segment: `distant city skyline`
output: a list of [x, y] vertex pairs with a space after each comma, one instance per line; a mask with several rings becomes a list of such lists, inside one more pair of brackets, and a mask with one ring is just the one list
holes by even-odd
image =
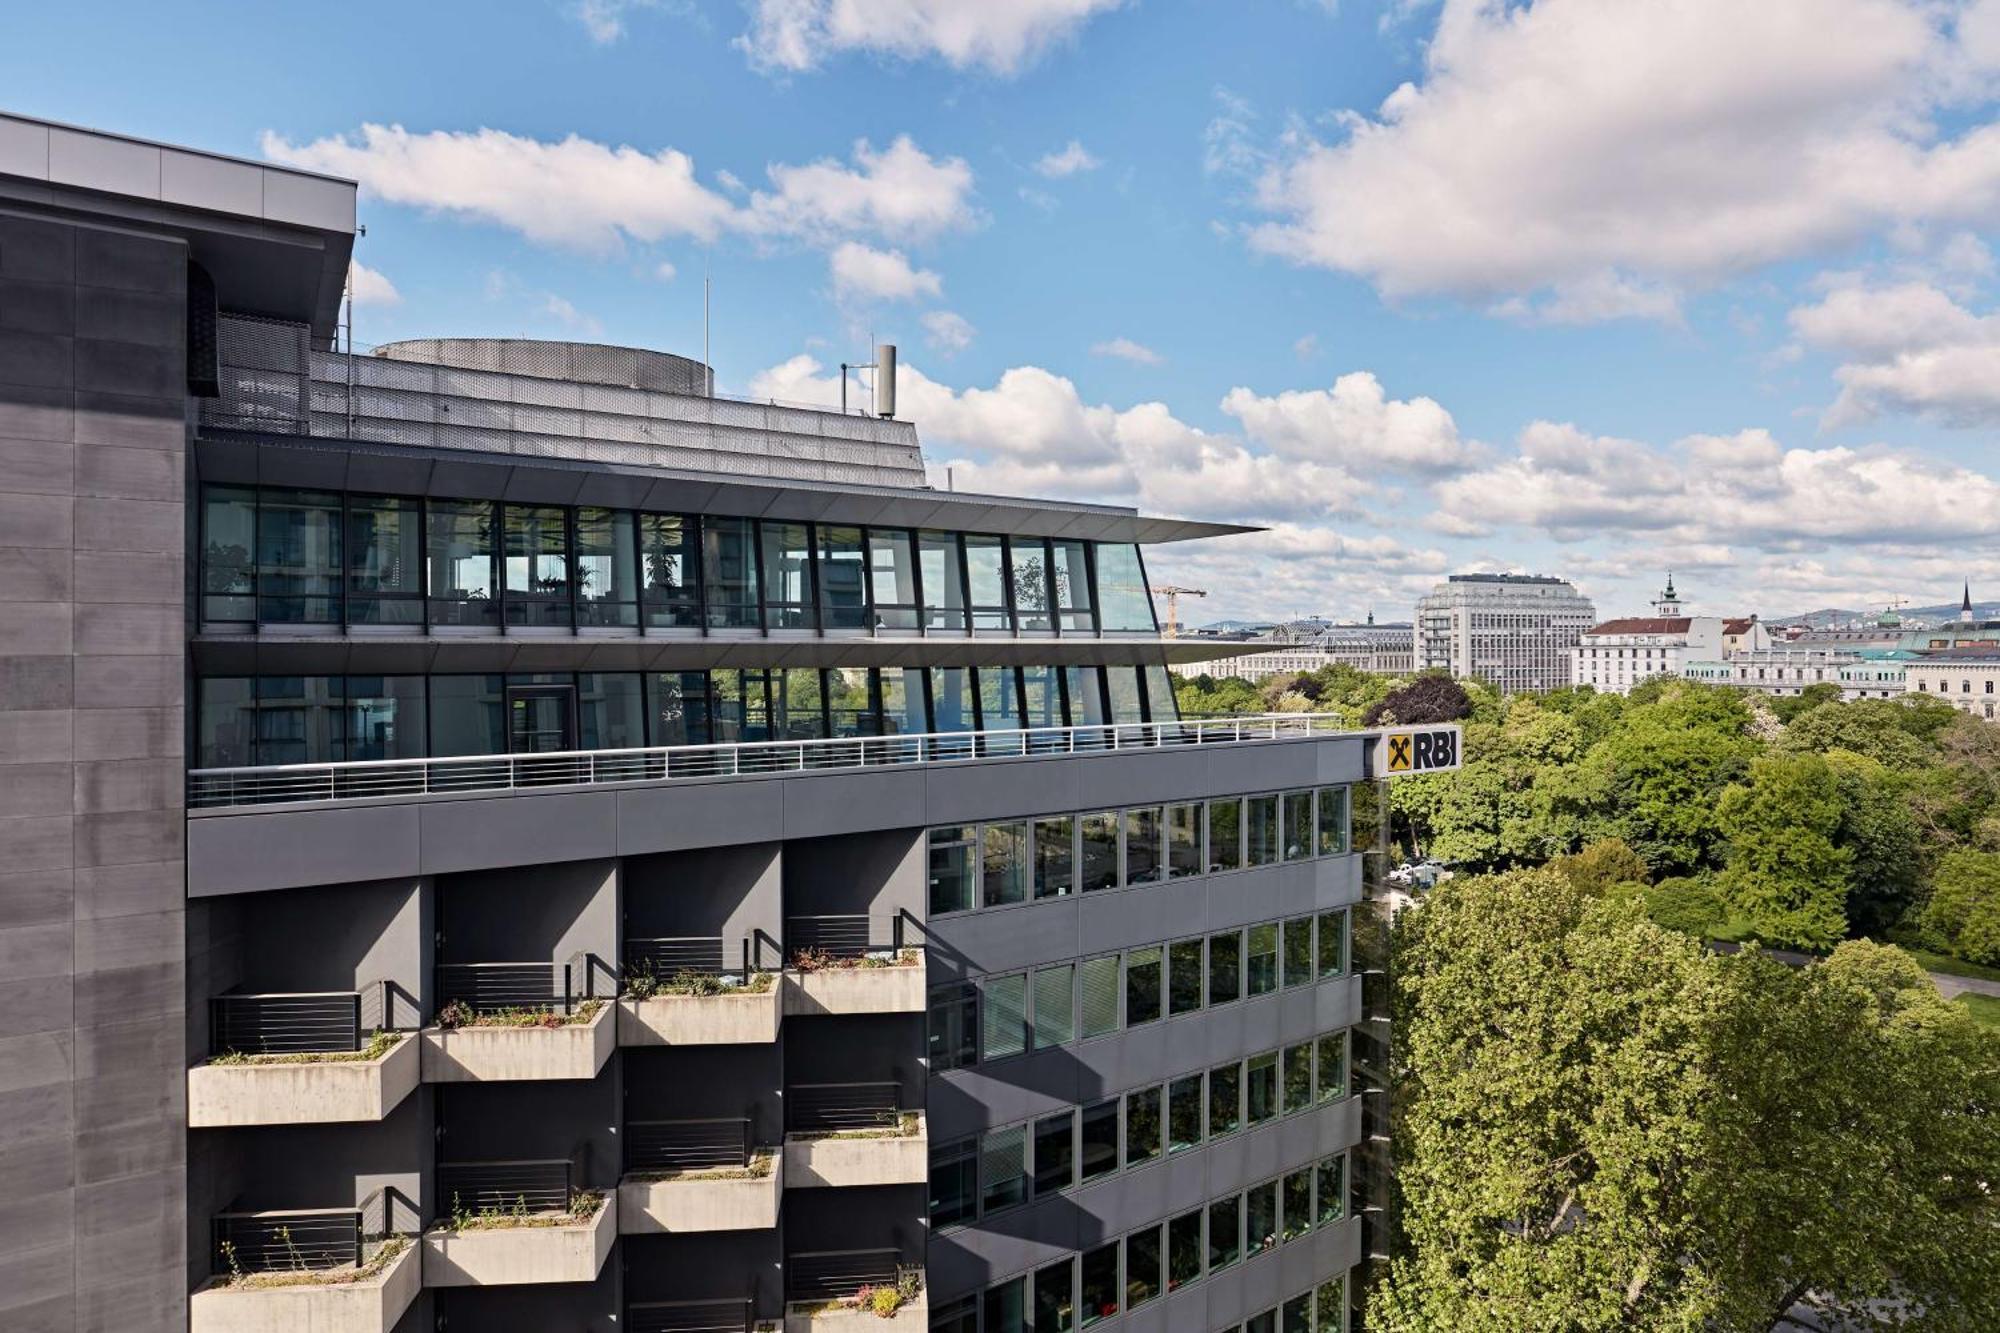
[[[118, 1], [104, 6], [34, 6], [17, 13], [0, 64], [12, 110], [351, 175], [363, 184], [355, 333], [363, 344], [448, 332], [580, 337], [712, 356], [724, 391], [825, 402], [839, 398], [838, 363], [866, 361], [872, 335], [904, 348], [902, 409], [959, 490], [1103, 498], [1166, 514], [1259, 522], [1269, 532], [1154, 554], [1155, 580], [1209, 589], [1208, 617], [1399, 614], [1447, 572], [1477, 568], [1558, 571], [1606, 608], [1641, 605], [1669, 565], [1716, 608], [1874, 607], [1972, 581], [2000, 589], [2000, 483], [1981, 450], [2000, 413], [2000, 330], [1990, 233], [2000, 219], [2000, 1], [1861, 0], [1628, 7], [1389, 0], [1247, 6], [1221, 24], [1207, 6], [1089, 0], [882, 9], [860, 0], [559, 0], [501, 7], [353, 5], [268, 17]], [[231, 70], [231, 98], [187, 98], [183, 71], [197, 63]], [[98, 63], [91, 81], [36, 53], [82, 48]]]

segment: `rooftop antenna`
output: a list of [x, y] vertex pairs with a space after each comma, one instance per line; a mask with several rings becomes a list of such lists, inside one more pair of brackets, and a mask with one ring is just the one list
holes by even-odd
[[710, 352], [710, 290], [709, 255], [704, 251], [703, 312], [703, 362], [706, 380], [707, 396], [714, 396], [714, 376]]

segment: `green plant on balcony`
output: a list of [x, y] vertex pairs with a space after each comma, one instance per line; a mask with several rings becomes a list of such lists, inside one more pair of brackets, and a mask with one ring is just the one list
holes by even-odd
[[536, 1028], [552, 1030], [589, 1022], [603, 1007], [604, 1001], [597, 999], [586, 1000], [567, 1012], [556, 1008], [533, 1006], [517, 1006], [480, 1012], [463, 1000], [454, 999], [439, 1009], [436, 1025], [445, 1032], [472, 1027]]
[[465, 1207], [459, 1195], [454, 1193], [448, 1222], [441, 1224], [441, 1229], [451, 1232], [516, 1228], [552, 1228], [582, 1225], [596, 1216], [604, 1201], [604, 1194], [596, 1191], [578, 1191], [571, 1194], [566, 1209], [530, 1211], [524, 1195], [517, 1195], [512, 1203], [483, 1203], [475, 1209]]
[[816, 947], [807, 947], [794, 951], [792, 958], [792, 968], [802, 973], [837, 970], [876, 969], [915, 965], [920, 959], [919, 950], [906, 948], [892, 955], [874, 952], [857, 955], [837, 955]]
[[229, 1051], [210, 1059], [209, 1064], [219, 1066], [277, 1065], [374, 1061], [382, 1057], [402, 1041], [406, 1033], [378, 1030], [372, 1034], [367, 1044], [360, 1049], [352, 1051], [301, 1052], [256, 1054], [237, 1051]]

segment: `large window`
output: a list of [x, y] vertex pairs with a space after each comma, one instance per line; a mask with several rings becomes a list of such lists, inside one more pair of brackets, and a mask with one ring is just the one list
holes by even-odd
[[347, 618], [352, 624], [416, 626], [423, 624], [423, 532], [421, 503], [413, 499], [357, 497], [348, 500], [346, 553], [347, 567]]
[[641, 514], [638, 523], [645, 623], [648, 628], [695, 628], [701, 624], [701, 589], [702, 543], [698, 521], [694, 515]]
[[[430, 619], [434, 625], [491, 628], [499, 623], [496, 568], [498, 554], [496, 506], [491, 503], [435, 500], [428, 502], [428, 548]], [[452, 751], [448, 753], [475, 753], [479, 751]]]
[[919, 600], [916, 579], [916, 559], [913, 537], [906, 529], [878, 529], [867, 531], [869, 579], [875, 627], [887, 631], [914, 632], [920, 625]]
[[1098, 604], [1102, 631], [1107, 634], [1157, 633], [1158, 629], [1137, 546], [1107, 543], [1096, 546]]
[[810, 531], [806, 524], [766, 521], [762, 525], [762, 568], [766, 628], [804, 630], [814, 628], [812, 569]]
[[972, 982], [960, 982], [934, 988], [930, 991], [928, 1011], [928, 1035], [929, 1071], [934, 1074], [975, 1064], [977, 1060], [977, 988]]
[[339, 623], [342, 617], [341, 496], [333, 493], [267, 489], [261, 493], [257, 523], [257, 618], [266, 623]]
[[1052, 632], [1054, 623], [1049, 581], [1049, 564], [1045, 543], [1036, 539], [1013, 538], [1008, 541], [1008, 558], [1012, 576], [1013, 601], [1021, 635], [1045, 635]]
[[965, 534], [963, 538], [972, 625], [975, 631], [995, 633], [1011, 633], [1007, 591], [1007, 577], [1005, 543], [1002, 537], [977, 534]]
[[933, 828], [929, 834], [929, 913], [935, 915], [970, 909], [972, 901], [975, 826]]
[[702, 598], [709, 629], [755, 628], [758, 624], [758, 583], [753, 521], [745, 518], [705, 517], [700, 526], [702, 549]]
[[1072, 540], [1058, 540], [1050, 543], [1053, 592], [1061, 632], [1067, 635], [1089, 636], [1096, 632], [1086, 543]]
[[586, 627], [632, 627], [639, 623], [639, 596], [634, 515], [627, 511], [585, 507], [576, 513], [576, 549], [577, 624]]
[[210, 622], [253, 622], [256, 618], [256, 493], [252, 489], [212, 486], [204, 489], [202, 521], [201, 617]]
[[1080, 837], [1079, 871], [1082, 889], [1087, 892], [1115, 887], [1119, 882], [1119, 815], [1115, 812], [1083, 814], [1079, 817]]
[[1037, 899], [1066, 896], [1074, 892], [1076, 879], [1075, 836], [1076, 818], [1067, 815], [1036, 820], [1033, 826], [1034, 852], [1034, 895]]
[[823, 525], [818, 529], [819, 545], [818, 579], [822, 629], [827, 631], [861, 629], [869, 627], [864, 553], [861, 530], [857, 527]]
[[525, 507], [509, 505], [504, 511], [504, 545], [506, 624], [519, 626], [564, 627], [570, 626], [570, 578], [566, 511], [558, 507]]
[[960, 554], [957, 533], [925, 531], [918, 535], [925, 628], [931, 632], [964, 633], [969, 624], [966, 612], [963, 565]]

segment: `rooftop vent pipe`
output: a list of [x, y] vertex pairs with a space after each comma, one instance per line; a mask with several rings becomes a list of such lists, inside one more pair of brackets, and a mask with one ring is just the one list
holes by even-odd
[[879, 417], [889, 419], [895, 417], [897, 380], [897, 347], [891, 343], [877, 346], [875, 409]]

